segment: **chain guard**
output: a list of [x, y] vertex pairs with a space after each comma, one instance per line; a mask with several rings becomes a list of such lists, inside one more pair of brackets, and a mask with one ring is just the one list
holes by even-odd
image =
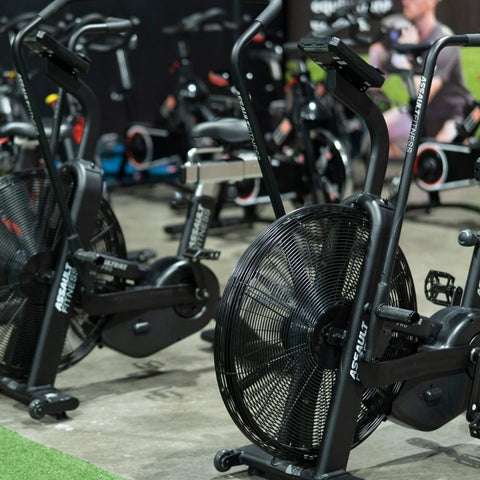
[[[105, 326], [102, 331], [102, 341], [111, 348], [133, 357], [145, 357], [165, 348], [182, 339], [202, 329], [214, 316], [219, 298], [219, 287], [217, 278], [209, 268], [200, 263], [197, 268], [200, 268], [204, 284], [202, 287], [208, 291], [208, 298], [198, 299], [188, 303], [176, 303], [172, 301], [172, 306], [146, 311], [125, 312], [113, 315], [108, 318]], [[191, 262], [179, 257], [167, 257], [152, 263], [152, 272], [145, 284], [158, 287], [190, 282], [194, 288], [198, 288]]]

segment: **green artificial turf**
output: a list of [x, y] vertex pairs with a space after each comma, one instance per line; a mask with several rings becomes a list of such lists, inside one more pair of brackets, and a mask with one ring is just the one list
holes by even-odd
[[0, 480], [87, 480], [122, 480], [118, 476], [108, 473], [89, 463], [61, 452], [26, 439], [18, 434], [0, 426]]

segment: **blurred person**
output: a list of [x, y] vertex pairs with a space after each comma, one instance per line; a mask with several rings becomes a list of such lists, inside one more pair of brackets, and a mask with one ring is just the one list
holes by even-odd
[[[465, 83], [460, 58], [460, 51], [458, 47], [447, 47], [439, 55], [429, 97], [423, 135], [444, 142], [451, 142], [457, 136], [457, 124], [463, 120], [467, 108], [474, 100]], [[441, 0], [402, 0], [403, 14], [405, 21], [397, 42], [405, 44], [432, 43], [439, 38], [452, 33], [450, 29], [438, 21], [436, 15], [436, 7]], [[403, 156], [409, 134], [412, 119], [408, 107], [388, 109], [384, 114], [390, 138], [390, 155], [396, 157]], [[388, 50], [382, 42], [377, 42], [370, 47], [369, 52], [370, 63], [387, 72], [391, 65], [398, 69], [412, 70], [413, 66], [408, 55], [400, 55]], [[414, 78], [417, 89], [420, 81], [420, 76], [416, 74]], [[426, 57], [426, 51], [421, 57]]]

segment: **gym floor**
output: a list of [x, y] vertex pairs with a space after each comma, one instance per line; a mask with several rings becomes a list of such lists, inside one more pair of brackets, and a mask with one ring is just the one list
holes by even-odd
[[[211, 345], [194, 335], [146, 359], [133, 359], [107, 349], [96, 349], [80, 363], [57, 377], [57, 386], [79, 398], [80, 406], [60, 422], [48, 417], [38, 422], [29, 417], [26, 407], [4, 396], [0, 396], [0, 424], [28, 438], [86, 460], [106, 470], [130, 480], [225, 480], [248, 478], [246, 467], [236, 467], [226, 473], [218, 473], [213, 466], [213, 458], [218, 449], [239, 447], [248, 443], [230, 419], [218, 392]], [[462, 416], [436, 432], [424, 433], [386, 422], [351, 453], [348, 470], [360, 478], [389, 480], [422, 478], [426, 480], [460, 478], [464, 480], [478, 480], [480, 469], [480, 443], [469, 435], [467, 422]], [[404, 226], [401, 244], [415, 279], [420, 312], [425, 315], [433, 314], [437, 307], [424, 301], [423, 282], [429, 269], [446, 271], [454, 275], [459, 285], [464, 285], [471, 249], [459, 247], [456, 238], [460, 229], [467, 227], [478, 230], [479, 223], [478, 214], [464, 209], [437, 208], [427, 214], [422, 210], [411, 211]], [[168, 205], [173, 190], [164, 186], [157, 185], [125, 189], [114, 193], [112, 201], [127, 239], [127, 246], [132, 249], [146, 247], [154, 248], [162, 255], [176, 254], [177, 240], [164, 234], [163, 226], [181, 221], [183, 213], [171, 210]], [[210, 265], [217, 275], [223, 288], [234, 265], [242, 252], [264, 226], [259, 223], [250, 228], [243, 227], [208, 237], [207, 246], [221, 251], [221, 258]], [[480, 205], [478, 186], [442, 194], [442, 201], [463, 201]], [[426, 201], [426, 195], [414, 187], [410, 202]], [[271, 215], [269, 208], [265, 207], [264, 215]], [[229, 214], [239, 214], [234, 208]]]

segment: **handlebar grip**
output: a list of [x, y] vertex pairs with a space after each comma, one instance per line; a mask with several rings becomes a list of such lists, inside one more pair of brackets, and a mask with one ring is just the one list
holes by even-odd
[[430, 49], [432, 44], [427, 42], [423, 42], [416, 44], [408, 44], [396, 43], [392, 45], [392, 49], [398, 52], [398, 53], [418, 55]]
[[138, 26], [140, 23], [139, 19], [135, 17], [128, 19], [124, 19], [112, 17], [108, 17], [105, 22], [106, 28], [106, 33], [120, 33], [125, 32], [125, 33], [129, 32]]
[[82, 0], [55, 0], [39, 12], [38, 15], [44, 21], [48, 19], [54, 15], [59, 11], [64, 8], [67, 4], [71, 3]]
[[467, 41], [469, 46], [480, 46], [480, 34], [466, 34]]
[[283, 0], [271, 0], [269, 4], [266, 9], [261, 12], [257, 17], [256, 20], [264, 26], [264, 27], [271, 23], [271, 22], [278, 14], [281, 10], [283, 5]]

